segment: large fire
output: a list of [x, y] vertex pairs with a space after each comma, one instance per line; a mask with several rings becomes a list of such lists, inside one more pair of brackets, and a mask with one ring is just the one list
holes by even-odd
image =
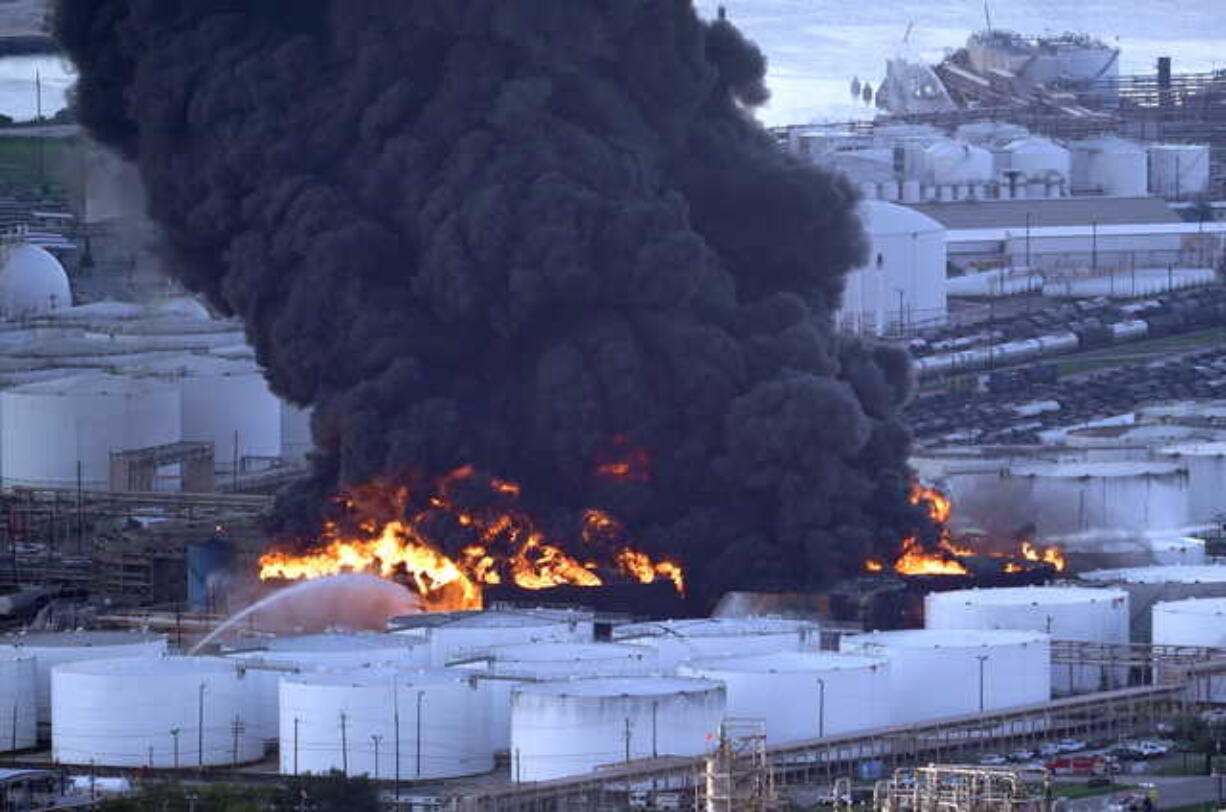
[[[1001, 571], [1007, 573], [1021, 572], [1024, 568], [1023, 562], [1048, 564], [1057, 572], [1065, 570], [1066, 561], [1060, 548], [1053, 546], [1041, 547], [1028, 540], [1019, 541], [1016, 550], [1004, 552], [976, 550], [956, 542], [947, 525], [952, 515], [951, 500], [941, 491], [915, 484], [909, 496], [912, 504], [924, 507], [930, 519], [940, 527], [940, 537], [932, 549], [928, 549], [914, 537], [904, 538], [897, 557], [889, 568], [900, 575], [971, 575], [964, 559], [975, 557], [999, 559]], [[873, 558], [865, 562], [865, 569], [871, 573], [883, 572], [887, 567], [884, 561]]]
[[[470, 465], [442, 477], [423, 509], [408, 515], [409, 488], [376, 483], [355, 490], [338, 501], [341, 508], [355, 521], [326, 523], [317, 544], [305, 553], [274, 551], [260, 557], [260, 579], [302, 580], [349, 572], [365, 572], [405, 581], [417, 591], [427, 609], [440, 611], [482, 608], [483, 586], [510, 582], [524, 589], [538, 590], [563, 585], [590, 587], [603, 585], [602, 573], [615, 574], [634, 582], [651, 583], [658, 579], [670, 581], [680, 594], [685, 592], [683, 568], [675, 562], [655, 559], [627, 544], [623, 525], [607, 513], [593, 508], [583, 512], [580, 539], [570, 546], [574, 555], [549, 542], [528, 516], [515, 505], [521, 490], [515, 483], [479, 477]], [[453, 492], [462, 485], [486, 490], [481, 507], [461, 507]], [[433, 534], [440, 532], [466, 541], [456, 555], [447, 556]]]

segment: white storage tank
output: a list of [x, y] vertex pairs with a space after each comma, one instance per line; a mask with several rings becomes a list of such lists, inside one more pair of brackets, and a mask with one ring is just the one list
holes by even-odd
[[45, 725], [51, 722], [51, 669], [58, 664], [111, 658], [158, 657], [166, 653], [167, 647], [165, 637], [118, 631], [76, 631], [70, 632], [11, 635], [0, 639], [0, 655], [33, 657], [36, 665], [36, 692], [39, 723]]
[[[1189, 599], [1155, 604], [1152, 611], [1152, 622], [1153, 644], [1157, 646], [1185, 646], [1215, 648], [1226, 648], [1226, 598], [1209, 598], [1205, 599]], [[1226, 676], [1213, 672], [1197, 676], [1197, 683], [1193, 690], [1195, 697], [1217, 703], [1226, 702]]]
[[942, 718], [1047, 702], [1052, 694], [1049, 636], [1039, 632], [1007, 630], [933, 630], [925, 629], [878, 632], [844, 637], [840, 642], [840, 650], [847, 653], [886, 657], [889, 661], [890, 684], [889, 701], [892, 725], [904, 725]]
[[315, 448], [311, 429], [312, 409], [300, 407], [281, 401], [281, 456], [286, 463], [298, 465], [304, 464], [308, 453]]
[[1088, 531], [1117, 530], [1135, 533], [1169, 530], [1187, 525], [1189, 520], [1188, 475], [1182, 466], [1164, 462], [1099, 462], [1095, 463], [1064, 463], [1015, 466], [1010, 472], [1011, 476], [1028, 484], [1028, 506], [1034, 510], [1034, 521], [1039, 536], [1049, 538]]
[[868, 263], [849, 272], [837, 318], [842, 329], [861, 335], [880, 335], [897, 327], [917, 328], [944, 324], [947, 319], [945, 228], [937, 221], [911, 208], [883, 201], [867, 200], [860, 203], [859, 213], [869, 240]]
[[1163, 446], [1210, 443], [1226, 440], [1226, 433], [1208, 427], [1192, 426], [1175, 423], [1143, 423], [1114, 426], [1104, 426], [1072, 430], [1063, 435], [1062, 442], [1071, 447], [1084, 449], [1087, 461], [1138, 461], [1150, 459], [1155, 449]]
[[246, 669], [258, 702], [255, 724], [261, 739], [267, 741], [279, 736], [278, 698], [280, 680], [288, 674], [335, 669], [343, 670], [392, 666], [410, 668], [425, 667], [429, 662], [429, 647], [426, 642], [401, 635], [387, 634], [344, 634], [336, 633], [280, 637], [266, 640], [260, 648], [253, 647], [227, 652], [226, 656], [239, 660]]
[[885, 727], [890, 725], [889, 704], [882, 700], [889, 695], [888, 661], [884, 658], [824, 652], [788, 652], [764, 655], [696, 660], [679, 666], [679, 675], [711, 680], [724, 684], [727, 694], [728, 716], [764, 719], [768, 741], [773, 744], [799, 741]]
[[[178, 388], [166, 383], [101, 374], [93, 374], [21, 385], [0, 394], [2, 425], [0, 432], [0, 468], [5, 486], [21, 485], [55, 487], [77, 487], [80, 464], [80, 485], [87, 489], [110, 490], [111, 454], [116, 451], [141, 449], [178, 442], [181, 438], [180, 399]], [[136, 483], [132, 490], [152, 490], [156, 483]]]
[[810, 621], [776, 618], [748, 617], [675, 620], [629, 624], [613, 628], [612, 636], [615, 641], [650, 647], [658, 652], [660, 669], [671, 674], [680, 663], [699, 658], [816, 650], [820, 645], [820, 628]]
[[493, 749], [500, 752], [509, 749], [511, 697], [514, 687], [524, 683], [588, 677], [643, 676], [660, 672], [658, 653], [654, 648], [614, 643], [532, 643], [528, 644], [493, 647], [483, 652], [474, 652], [474, 661], [454, 666], [474, 674], [482, 683], [490, 697], [490, 732]]
[[[1043, 632], [1054, 640], [1083, 641], [1126, 645], [1129, 639], [1128, 593], [1121, 589], [1055, 586], [973, 589], [927, 594], [925, 598], [925, 627], [929, 629], [1007, 629]], [[1052, 686], [1057, 693], [1083, 692], [1119, 687], [1127, 675], [1114, 670], [1106, 671], [1097, 666], [1072, 667], [1053, 665]]]
[[708, 750], [725, 714], [725, 689], [721, 684], [704, 680], [670, 677], [630, 677], [574, 680], [519, 686], [514, 692], [512, 702], [511, 776], [514, 781], [540, 781], [587, 773], [601, 766], [660, 756], [696, 756]]
[[1021, 180], [1038, 179], [1046, 179], [1050, 174], [1066, 179], [1071, 179], [1071, 157], [1069, 151], [1049, 139], [1031, 136], [1013, 141], [1004, 147], [1003, 168], [1008, 171], [1016, 172]]
[[994, 176], [992, 155], [988, 150], [965, 142], [949, 141], [940, 141], [929, 146], [925, 151], [925, 181], [934, 184], [960, 184], [989, 182]]
[[1079, 191], [1119, 197], [1145, 197], [1148, 192], [1148, 158], [1146, 149], [1134, 142], [1112, 136], [1079, 141], [1072, 145], [1072, 187]]
[[271, 461], [282, 454], [282, 403], [272, 394], [262, 373], [253, 362], [233, 361], [208, 355], [188, 355], [154, 360], [127, 369], [128, 374], [140, 377], [151, 376], [178, 386], [181, 394], [181, 416], [182, 438], [186, 441], [213, 442], [215, 470], [229, 472], [253, 458]]
[[21, 242], [0, 245], [0, 319], [13, 321], [73, 307], [68, 276], [60, 262], [49, 252], [37, 246]]
[[0, 651], [0, 751], [13, 751], [35, 747], [37, 741], [36, 663], [33, 657], [12, 650]]
[[1172, 144], [1157, 144], [1149, 146], [1149, 191], [1155, 195], [1169, 199], [1186, 199], [1207, 193], [1209, 189], [1210, 163], [1209, 145]]
[[430, 664], [444, 667], [456, 659], [467, 659], [494, 646], [541, 642], [591, 642], [594, 635], [593, 617], [590, 613], [567, 610], [534, 609], [518, 611], [482, 611], [408, 616], [391, 621], [397, 633], [427, 640], [430, 647]]
[[1159, 534], [1144, 535], [1121, 533], [1094, 534], [1090, 533], [1059, 539], [1071, 572], [1101, 569], [1114, 569], [1160, 565], [1200, 565], [1205, 563], [1205, 543], [1203, 539], [1175, 534], [1171, 535]]
[[240, 764], [258, 760], [263, 754], [263, 743], [253, 731], [254, 700], [247, 681], [234, 662], [219, 658], [181, 657], [148, 658], [144, 657], [87, 661], [61, 664], [52, 671], [52, 721], [53, 761], [59, 764], [167, 768]]
[[494, 766], [494, 756], [489, 744], [487, 700], [476, 680], [454, 670], [405, 671], [386, 669], [303, 674], [283, 677], [280, 690], [280, 771], [285, 775], [325, 774], [334, 770], [384, 780], [398, 777], [403, 780], [441, 779], [490, 772]]
[[1226, 442], [1206, 443], [1181, 443], [1157, 449], [1156, 458], [1183, 465], [1188, 470], [1189, 484], [1189, 521], [1193, 523], [1208, 523], [1216, 521], [1222, 514], [1226, 514]]
[[1226, 597], [1226, 566], [1205, 565], [1201, 566], [1155, 566], [1087, 571], [1080, 574], [1079, 578], [1093, 583], [1118, 585], [1130, 594], [1131, 632], [1133, 642], [1151, 642], [1152, 607], [1157, 603], [1194, 598]]

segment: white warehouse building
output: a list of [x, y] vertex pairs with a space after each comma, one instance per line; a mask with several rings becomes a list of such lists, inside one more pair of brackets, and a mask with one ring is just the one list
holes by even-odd
[[867, 263], [848, 274], [841, 308], [836, 316], [841, 329], [861, 335], [882, 335], [893, 331], [944, 325], [948, 316], [946, 294], [946, 233], [944, 227], [935, 220], [910, 208], [878, 200], [861, 201], [859, 212], [869, 240]]

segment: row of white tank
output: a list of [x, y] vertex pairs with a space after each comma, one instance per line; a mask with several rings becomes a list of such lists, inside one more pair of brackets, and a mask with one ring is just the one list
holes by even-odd
[[[487, 772], [497, 751], [508, 751], [517, 780], [543, 780], [650, 755], [695, 755], [705, 751], [725, 716], [763, 718], [772, 743], [841, 734], [1047, 701], [1051, 683], [1048, 636], [1038, 631], [918, 631], [872, 633], [844, 638], [840, 652], [819, 651], [815, 625], [777, 619], [670, 621], [617, 627], [612, 642], [593, 643], [591, 616], [539, 611], [430, 617], [389, 634], [278, 638], [219, 657], [166, 657], [161, 639], [82, 635], [66, 637], [62, 645], [37, 637], [9, 640], [0, 653], [5, 673], [15, 675], [0, 702], [27, 709], [20, 697], [48, 691], [54, 760], [61, 763], [163, 768], [240, 763], [259, 759], [270, 741], [279, 745], [281, 771], [290, 774], [340, 769], [385, 778], [439, 778]], [[18, 748], [34, 744], [34, 720], [27, 714], [17, 719]]]
[[110, 487], [112, 453], [188, 441], [212, 443], [215, 470], [223, 472], [274, 464], [276, 460], [299, 461], [310, 447], [309, 416], [274, 396], [237, 325], [213, 320], [196, 301], [183, 298], [148, 306], [111, 302], [55, 311], [29, 323], [0, 325], [0, 476], [6, 485]]
[[971, 125], [960, 128], [953, 139], [930, 127], [884, 132], [868, 143], [830, 139], [810, 154], [816, 161], [842, 171], [861, 184], [866, 197], [907, 202], [942, 200], [1063, 197], [1072, 194], [1136, 197], [1152, 194], [1172, 199], [1185, 199], [1208, 192], [1210, 176], [1209, 147], [1202, 144], [1143, 144], [1110, 135], [1061, 144], [1047, 138], [1035, 136], [1018, 127], [989, 127], [977, 129]]

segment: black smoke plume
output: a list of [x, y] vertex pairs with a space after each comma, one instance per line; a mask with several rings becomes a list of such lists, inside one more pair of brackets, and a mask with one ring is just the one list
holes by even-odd
[[[764, 56], [727, 21], [702, 22], [688, 0], [58, 0], [55, 32], [80, 71], [76, 112], [95, 138], [138, 165], [177, 276], [223, 311], [241, 316], [275, 390], [298, 404], [316, 405], [313, 477], [279, 502], [286, 532], [310, 525], [336, 489], [378, 477], [436, 476], [465, 464], [519, 482], [533, 510], [562, 526], [585, 507], [600, 506], [620, 517], [641, 548], [680, 557], [703, 597], [730, 587], [815, 585], [859, 570], [866, 555], [891, 550], [918, 519], [906, 500], [909, 434], [898, 415], [911, 387], [905, 354], [836, 335], [832, 321], [848, 272], [866, 251], [849, 183], [785, 156], [747, 112], [766, 100]], [[650, 460], [650, 474], [614, 480], [595, 471], [620, 445], [640, 449]]]

